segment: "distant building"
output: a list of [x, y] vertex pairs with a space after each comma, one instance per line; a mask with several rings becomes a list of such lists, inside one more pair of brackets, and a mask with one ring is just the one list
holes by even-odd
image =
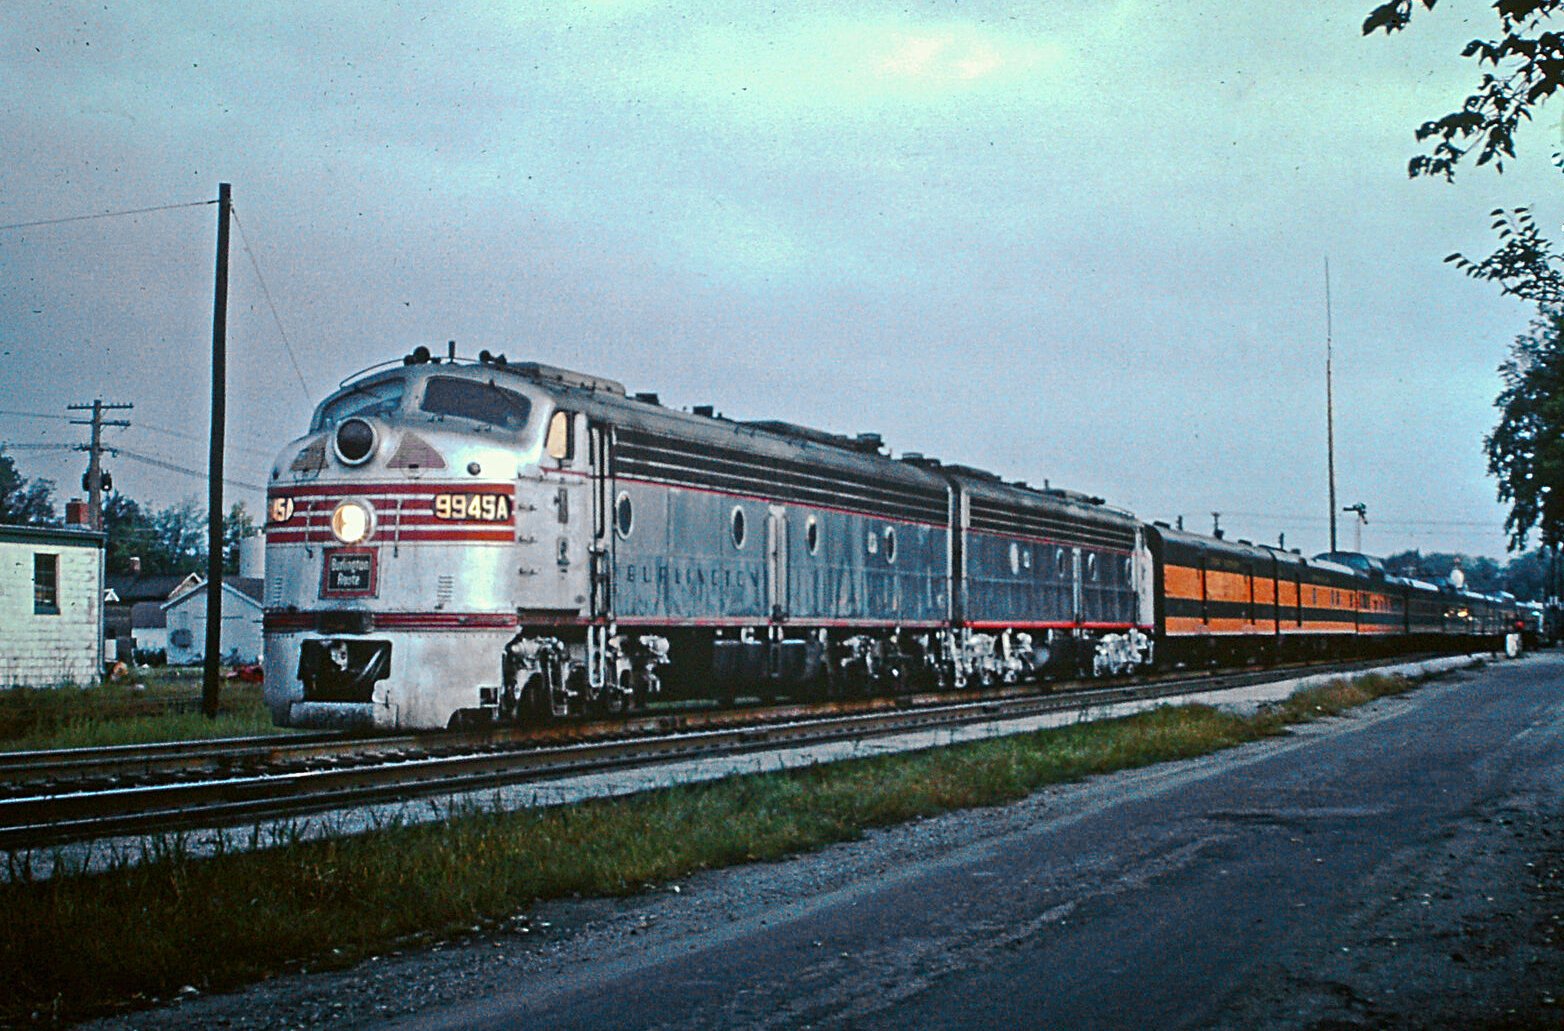
[[104, 575], [104, 534], [85, 530], [0, 525], [0, 687], [96, 683], [104, 660], [103, 612], [105, 592]]
[[[263, 651], [262, 628], [262, 594], [264, 581], [257, 577], [224, 577], [223, 582], [221, 649], [222, 660], [250, 664], [259, 663]], [[183, 588], [161, 606], [166, 620], [167, 656], [169, 664], [193, 664], [203, 661], [206, 645], [206, 581], [198, 579], [191, 585]]]
[[141, 574], [139, 559], [131, 558], [132, 572], [108, 575], [105, 611], [105, 631], [108, 659], [130, 663], [138, 650], [144, 653], [167, 650], [167, 636], [162, 604], [202, 580], [195, 574]]

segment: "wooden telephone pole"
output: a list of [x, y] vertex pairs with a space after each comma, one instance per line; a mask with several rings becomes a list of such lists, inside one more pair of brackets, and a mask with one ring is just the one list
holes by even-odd
[[221, 656], [223, 552], [223, 455], [225, 430], [226, 350], [226, 328], [229, 252], [229, 226], [232, 206], [230, 183], [219, 183], [214, 312], [212, 338], [211, 426], [209, 452], [208, 507], [209, 511], [207, 597], [202, 711], [210, 720], [217, 717], [219, 704], [219, 667]]
[[101, 532], [103, 528], [103, 500], [104, 474], [101, 468], [101, 459], [104, 448], [102, 442], [102, 430], [106, 427], [128, 427], [130, 423], [124, 420], [105, 420], [103, 416], [104, 411], [132, 409], [133, 404], [106, 404], [101, 398], [89, 403], [67, 405], [69, 411], [92, 411], [91, 419], [71, 421], [73, 425], [82, 425], [91, 427], [90, 444], [77, 446], [79, 450], [86, 450], [89, 454], [89, 466], [83, 481], [84, 490], [88, 493], [88, 525], [90, 529]]

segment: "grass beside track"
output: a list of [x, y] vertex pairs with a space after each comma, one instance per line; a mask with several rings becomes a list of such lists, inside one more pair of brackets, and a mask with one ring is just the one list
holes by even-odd
[[208, 720], [199, 713], [202, 688], [201, 669], [136, 670], [128, 680], [89, 687], [11, 688], [0, 692], [0, 750], [29, 750], [86, 747], [259, 734], [278, 732], [262, 702], [260, 684], [224, 679], [219, 690], [220, 710], [216, 720]]
[[207, 991], [232, 987], [295, 964], [342, 965], [401, 943], [439, 938], [502, 922], [537, 900], [567, 895], [624, 895], [697, 870], [779, 857], [858, 837], [864, 830], [956, 809], [1007, 803], [1046, 785], [1207, 753], [1285, 732], [1287, 726], [1325, 716], [1413, 686], [1405, 679], [1370, 675], [1312, 690], [1248, 717], [1204, 706], [1166, 706], [1134, 716], [938, 749], [730, 779], [539, 811], [512, 813], [474, 812], [443, 824], [392, 827], [365, 834], [198, 860], [185, 853], [178, 838], [163, 839], [155, 859], [97, 874], [63, 874], [32, 882], [13, 864], [13, 881], [0, 887], [0, 1022], [66, 1019], [171, 995], [187, 984]]

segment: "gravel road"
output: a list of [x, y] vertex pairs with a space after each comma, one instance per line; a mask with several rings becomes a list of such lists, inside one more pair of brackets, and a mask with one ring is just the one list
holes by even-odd
[[628, 899], [550, 902], [460, 940], [374, 958], [344, 971], [290, 973], [226, 996], [190, 993], [169, 1005], [92, 1025], [99, 1028], [462, 1027], [923, 1027], [990, 1026], [1298, 1028], [1564, 1027], [1564, 655], [1547, 654], [1451, 677], [1286, 736], [1202, 758], [1046, 790], [1016, 804], [931, 818], [786, 861], [702, 874]]

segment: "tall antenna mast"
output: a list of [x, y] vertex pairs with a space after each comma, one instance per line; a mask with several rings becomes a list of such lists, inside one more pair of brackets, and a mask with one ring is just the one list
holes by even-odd
[[1337, 511], [1334, 460], [1334, 445], [1332, 367], [1333, 349], [1329, 264], [1327, 255], [1324, 263], [1327, 330], [1327, 357], [1326, 368], [1327, 408], [1327, 440], [1330, 546], [1331, 553], [1337, 552]]

